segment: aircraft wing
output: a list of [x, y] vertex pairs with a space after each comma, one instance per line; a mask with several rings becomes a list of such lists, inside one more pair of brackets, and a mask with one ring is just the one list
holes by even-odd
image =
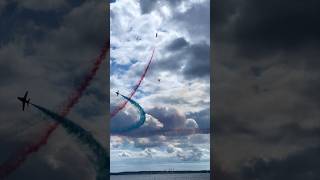
[[25, 102], [23, 102], [22, 107], [23, 112], [25, 108]]
[[24, 99], [26, 99], [28, 94], [28, 92], [27, 90], [24, 96]]

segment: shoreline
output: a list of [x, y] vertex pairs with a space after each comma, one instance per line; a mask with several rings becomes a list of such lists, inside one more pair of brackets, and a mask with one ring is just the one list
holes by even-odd
[[138, 175], [145, 174], [145, 175], [152, 174], [182, 174], [199, 173], [210, 173], [210, 170], [203, 170], [199, 171], [144, 171], [128, 172], [124, 172], [110, 173], [110, 175]]

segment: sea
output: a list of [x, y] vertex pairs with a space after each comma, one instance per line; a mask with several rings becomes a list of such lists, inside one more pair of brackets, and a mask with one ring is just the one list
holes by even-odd
[[210, 180], [210, 173], [193, 173], [179, 174], [175, 174], [171, 173], [169, 174], [141, 174], [123, 175], [112, 175], [110, 176], [110, 180]]

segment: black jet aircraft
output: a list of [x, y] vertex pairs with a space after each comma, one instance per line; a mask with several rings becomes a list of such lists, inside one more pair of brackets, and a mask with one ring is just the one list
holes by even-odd
[[116, 92], [117, 96], [119, 95], [119, 90]]
[[156, 32], [156, 36], [157, 38], [157, 34]]
[[30, 98], [27, 100], [28, 91], [26, 91], [24, 97], [18, 97], [16, 98], [22, 102], [22, 109], [24, 112], [25, 106], [26, 103], [29, 107], [30, 99]]

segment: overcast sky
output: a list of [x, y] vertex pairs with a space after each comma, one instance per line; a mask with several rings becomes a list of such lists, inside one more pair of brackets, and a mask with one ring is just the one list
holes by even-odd
[[[32, 102], [57, 112], [82, 79], [93, 63], [94, 58], [99, 55], [109, 28], [109, 19], [107, 15], [108, 5], [106, 1], [95, 0], [85, 1], [61, 0], [26, 0], [22, 1], [0, 0], [0, 99], [1, 103], [0, 114], [0, 164], [4, 161], [41, 136], [52, 121], [30, 106], [22, 113], [21, 104], [15, 97], [23, 95], [27, 89]], [[50, 137], [48, 144], [32, 155], [27, 160], [20, 168], [8, 177], [8, 179], [80, 179], [95, 179], [95, 172], [88, 156], [88, 151], [74, 138], [69, 136], [64, 129], [60, 127]], [[97, 75], [79, 102], [71, 111], [68, 118], [79, 124], [93, 133], [96, 138], [107, 148], [108, 135], [107, 128], [107, 85], [107, 61], [104, 61]]]
[[213, 95], [215, 100], [214, 105], [214, 162], [216, 169], [216, 179], [241, 179], [245, 180], [264, 179], [278, 180], [283, 179], [319, 179], [319, 155], [320, 149], [319, 142], [319, 67], [319, 54], [320, 36], [319, 32], [320, 2], [315, 0], [306, 1], [294, 0], [270, 0], [266, 1], [246, 0], [218, 0], [211, 4], [212, 18], [212, 42], [214, 81]]
[[[210, 82], [210, 62], [209, 58], [210, 52], [210, 1], [206, 0], [172, 1], [120, 0], [110, 4], [110, 40], [111, 44], [110, 61], [110, 93], [111, 111], [123, 100], [114, 93], [118, 90], [124, 95], [128, 95], [140, 78], [147, 64], [152, 52], [152, 48], [156, 48], [153, 61], [147, 74], [137, 92], [133, 97], [144, 109], [147, 114], [146, 122], [137, 132], [144, 131], [146, 136], [138, 138], [130, 136], [120, 136], [112, 135], [110, 144], [111, 162], [111, 172], [126, 171], [157, 170], [209, 170], [210, 150], [209, 133], [187, 135], [179, 134], [174, 136], [169, 134], [153, 134], [154, 130], [191, 129], [208, 129], [210, 124]], [[114, 117], [111, 121], [111, 129], [134, 123], [138, 118], [137, 110], [129, 103], [126, 108]]]

